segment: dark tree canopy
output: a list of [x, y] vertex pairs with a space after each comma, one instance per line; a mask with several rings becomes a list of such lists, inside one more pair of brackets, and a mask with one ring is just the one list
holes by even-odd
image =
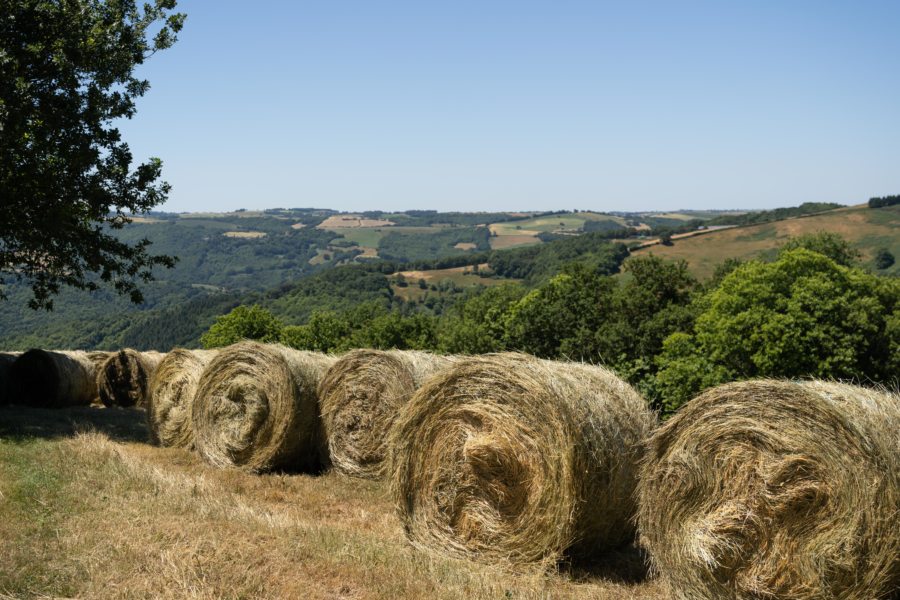
[[154, 53], [172, 46], [183, 24], [185, 15], [172, 12], [177, 0], [156, 0], [140, 7], [132, 0], [0, 0], [0, 284], [11, 278], [30, 282], [33, 292], [31, 307], [51, 309], [53, 296], [65, 285], [92, 291], [107, 283], [136, 302], [143, 300], [138, 284], [151, 280], [153, 265], [174, 265], [174, 258], [149, 254], [147, 239], [130, 246], [110, 234], [129, 222], [128, 214], [143, 214], [166, 199], [170, 185], [160, 180], [161, 160], [153, 158], [132, 168], [132, 155], [113, 121], [135, 115], [135, 100], [149, 90], [149, 83], [134, 76], [134, 68]]

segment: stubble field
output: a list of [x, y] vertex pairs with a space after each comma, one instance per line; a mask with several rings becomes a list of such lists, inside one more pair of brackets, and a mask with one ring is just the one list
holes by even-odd
[[0, 411], [0, 597], [207, 598], [529, 598], [664, 599], [661, 587], [647, 575], [640, 554], [630, 548], [591, 565], [562, 565], [553, 573], [509, 572], [419, 552], [407, 544], [389, 501], [385, 483], [353, 479], [333, 473], [317, 476], [286, 474], [253, 475], [234, 470], [215, 470], [205, 465], [197, 455], [181, 449], [163, 449], [148, 445], [143, 410], [87, 408], [60, 410], [2, 407]]

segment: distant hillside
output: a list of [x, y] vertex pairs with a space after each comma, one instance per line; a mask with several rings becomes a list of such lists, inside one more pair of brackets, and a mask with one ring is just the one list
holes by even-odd
[[[108, 291], [92, 293], [64, 290], [56, 300], [54, 313], [35, 312], [25, 307], [30, 290], [18, 283], [3, 287], [10, 300], [0, 303], [0, 348], [16, 349], [34, 346], [90, 348], [136, 347], [165, 349], [178, 345], [195, 345], [214, 319], [240, 303], [261, 303], [289, 324], [302, 323], [314, 310], [341, 310], [365, 302], [440, 314], [464, 295], [503, 280], [517, 280], [531, 286], [554, 275], [569, 262], [581, 262], [600, 272], [615, 273], [627, 253], [621, 241], [633, 247], [654, 242], [656, 233], [674, 232], [674, 245], [633, 250], [688, 260], [694, 273], [706, 278], [723, 259], [771, 255], [789, 236], [823, 229], [843, 234], [871, 259], [879, 248], [888, 248], [898, 259], [898, 206], [869, 209], [860, 207], [834, 209], [835, 205], [808, 204], [774, 211], [681, 211], [677, 213], [602, 213], [562, 211], [551, 213], [441, 213], [430, 211], [343, 213], [321, 209], [274, 209], [269, 211], [179, 215], [158, 213], [139, 219], [120, 233], [128, 241], [150, 238], [153, 252], [179, 256], [175, 269], [157, 271], [157, 280], [144, 286], [146, 302], [139, 307]], [[710, 233], [710, 224], [729, 224], [733, 229]], [[487, 265], [486, 272], [474, 273], [474, 265]], [[886, 272], [900, 274], [897, 263]], [[799, 219], [794, 216], [811, 212], [816, 214]]]
[[728, 258], [745, 259], [774, 256], [777, 248], [785, 243], [789, 237], [822, 231], [840, 234], [862, 252], [864, 264], [871, 267], [875, 253], [882, 248], [888, 249], [899, 260], [893, 266], [881, 273], [900, 276], [900, 205], [873, 209], [862, 205], [833, 210], [809, 216], [782, 220], [756, 225], [742, 226], [716, 231], [683, 239], [674, 239], [671, 246], [655, 245], [632, 251], [637, 255], [649, 253], [669, 259], [682, 259], [687, 261], [690, 269], [697, 277], [704, 278], [711, 276], [716, 266]]

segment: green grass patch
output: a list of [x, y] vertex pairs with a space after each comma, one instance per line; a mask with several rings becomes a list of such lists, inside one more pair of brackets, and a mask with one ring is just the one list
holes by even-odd
[[395, 228], [337, 228], [329, 231], [342, 235], [344, 239], [354, 242], [360, 247], [377, 248], [381, 239], [389, 232]]

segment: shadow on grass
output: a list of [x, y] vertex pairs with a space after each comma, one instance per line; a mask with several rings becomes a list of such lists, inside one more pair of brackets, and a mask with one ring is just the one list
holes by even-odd
[[642, 583], [650, 579], [645, 553], [635, 545], [628, 545], [593, 557], [576, 559], [559, 565], [559, 571], [568, 575], [574, 583], [592, 583], [600, 580], [614, 583], [632, 585]]
[[25, 440], [30, 438], [51, 439], [72, 437], [80, 432], [95, 431], [103, 433], [113, 440], [124, 442], [149, 442], [145, 413], [142, 409], [126, 408], [80, 407], [49, 409], [12, 405], [14, 406], [0, 406], [0, 438]]

